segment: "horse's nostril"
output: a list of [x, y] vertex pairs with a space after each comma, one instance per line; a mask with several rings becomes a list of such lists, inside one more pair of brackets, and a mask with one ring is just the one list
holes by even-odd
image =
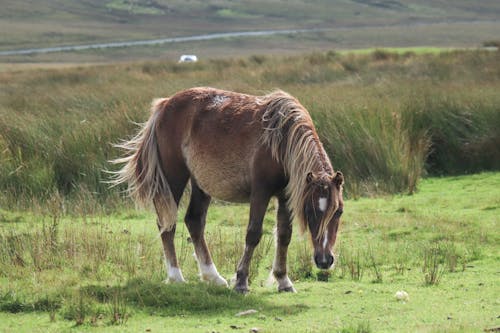
[[331, 267], [333, 265], [334, 261], [334, 257], [332, 255], [328, 255], [327, 257], [327, 261], [328, 267]]
[[314, 257], [314, 261], [317, 267], [321, 266], [320, 265], [320, 257], [319, 255], [315, 255]]

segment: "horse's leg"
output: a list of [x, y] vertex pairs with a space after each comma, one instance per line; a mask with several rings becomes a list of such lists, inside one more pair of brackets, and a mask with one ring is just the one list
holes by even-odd
[[243, 255], [238, 265], [236, 279], [235, 290], [238, 292], [244, 293], [248, 292], [248, 278], [251, 259], [255, 248], [258, 244], [262, 235], [262, 225], [267, 206], [272, 195], [260, 192], [262, 193], [252, 193], [250, 203], [250, 217], [246, 237], [246, 244]]
[[[167, 271], [167, 282], [185, 282], [184, 278], [178, 264], [174, 242], [176, 227], [176, 220], [170, 223], [166, 222], [161, 222], [163, 219], [170, 218], [171, 214], [165, 214], [165, 200], [161, 195], [157, 195], [153, 201], [158, 217], [157, 224], [161, 234], [162, 243], [164, 252], [166, 269]], [[187, 175], [176, 181], [168, 181], [176, 206], [178, 206], [181, 197], [188, 180], [188, 176]], [[171, 230], [163, 230], [162, 225], [172, 225]]]
[[287, 253], [289, 244], [291, 240], [292, 230], [292, 218], [287, 205], [287, 200], [281, 196], [279, 198], [279, 205], [277, 215], [276, 253], [273, 264], [272, 272], [278, 283], [278, 291], [292, 292], [296, 292], [291, 281], [288, 276], [287, 271]]
[[204, 231], [205, 227], [207, 210], [212, 198], [202, 191], [192, 178], [191, 181], [192, 187], [191, 198], [185, 218], [185, 222], [192, 239], [202, 279], [208, 281], [217, 285], [226, 286], [228, 285], [226, 280], [220, 276], [213, 262], [204, 237]]

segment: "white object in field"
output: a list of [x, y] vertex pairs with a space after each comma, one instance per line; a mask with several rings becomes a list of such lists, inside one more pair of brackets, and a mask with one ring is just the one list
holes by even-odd
[[403, 291], [397, 291], [395, 294], [395, 298], [399, 301], [409, 301], [409, 296], [407, 292]]
[[180, 60], [179, 58], [179, 63], [188, 62], [197, 62], [198, 60], [197, 56], [195, 55], [181, 55]]

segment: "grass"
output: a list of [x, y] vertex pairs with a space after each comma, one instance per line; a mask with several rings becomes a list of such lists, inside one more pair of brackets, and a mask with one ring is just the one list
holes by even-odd
[[497, 39], [499, 5], [492, 0], [471, 6], [465, 1], [422, 1], [417, 5], [407, 0], [392, 1], [388, 7], [388, 2], [360, 1], [336, 1], [334, 5], [327, 1], [308, 2], [301, 0], [288, 1], [285, 7], [279, 0], [242, 2], [228, 1], [184, 1], [114, 0], [102, 1], [94, 0], [84, 1], [68, 0], [63, 3], [53, 0], [41, 0], [31, 4], [10, 0], [2, 2], [2, 13], [0, 17], [0, 30], [7, 32], [0, 37], [0, 50], [82, 44], [195, 35], [214, 32], [256, 30], [315, 28], [319, 27], [334, 29], [323, 33], [296, 35], [289, 37], [239, 39], [196, 43], [169, 44], [159, 47], [131, 48], [121, 49], [8, 57], [1, 57], [1, 63], [21, 62], [25, 63], [42, 62], [113, 62], [120, 60], [157, 59], [161, 57], [176, 61], [181, 53], [196, 53], [203, 58], [242, 55], [257, 53], [293, 53], [316, 50], [386, 47], [406, 47], [420, 45], [444, 48], [467, 47], [479, 47], [483, 42]]
[[[32, 69], [0, 73], [0, 250], [0, 331], [94, 331], [230, 331], [260, 327], [263, 331], [342, 332], [398, 331], [449, 332], [476, 331], [498, 326], [498, 220], [500, 177], [498, 172], [472, 174], [483, 170], [499, 170], [499, 124], [500, 53], [476, 50], [418, 54], [377, 49], [366, 54], [319, 52], [298, 56], [275, 56], [257, 55], [241, 58], [208, 60], [188, 65], [164, 61], [52, 69]], [[273, 229], [276, 211], [274, 202], [267, 211], [263, 238], [252, 263], [251, 295], [245, 297], [198, 282], [198, 272], [180, 213], [176, 242], [178, 254], [188, 285], [163, 285], [165, 276], [161, 247], [151, 213], [138, 211], [117, 191], [102, 183], [106, 178], [102, 170], [110, 167], [107, 161], [120, 153], [110, 145], [133, 134], [137, 127], [132, 123], [147, 120], [147, 107], [153, 97], [167, 96], [186, 87], [208, 85], [260, 95], [278, 87], [296, 95], [308, 109], [336, 169], [341, 169], [346, 177], [346, 213], [336, 249], [337, 267], [326, 275], [311, 264], [311, 250], [306, 236], [295, 235], [290, 250], [289, 270], [299, 295], [283, 295], [266, 286], [273, 257]], [[215, 203], [208, 213], [207, 240], [219, 272], [228, 279], [232, 276], [241, 253], [249, 206]], [[408, 302], [398, 302], [393, 295], [403, 289], [411, 295]], [[235, 313], [250, 309], [259, 311], [253, 315], [236, 318]]]
[[385, 50], [378, 50], [368, 54], [339, 54], [333, 51], [289, 57], [252, 56], [245, 58], [204, 61], [188, 65], [164, 61], [52, 70], [32, 70], [0, 73], [0, 81], [4, 88], [0, 94], [0, 168], [0, 200], [5, 207], [35, 207], [50, 198], [60, 196], [61, 205], [68, 211], [89, 214], [101, 210], [111, 212], [123, 201], [116, 190], [110, 189], [102, 182], [107, 177], [102, 170], [112, 167], [106, 162], [120, 153], [110, 145], [136, 132], [135, 122], [144, 122], [148, 116], [146, 110], [153, 97], [167, 96], [187, 87], [206, 85], [260, 95], [278, 87], [298, 97], [311, 113], [319, 133], [336, 169], [342, 170], [347, 177], [346, 194], [351, 197], [369, 196], [381, 193], [414, 192], [421, 177], [426, 174], [469, 173], [500, 168], [498, 136], [500, 99], [497, 93], [500, 86], [498, 52], [478, 51], [457, 51], [434, 54], [393, 53]]
[[[325, 277], [310, 265], [311, 250], [302, 236], [295, 234], [291, 244], [289, 265], [298, 295], [279, 294], [266, 284], [274, 252], [267, 244], [272, 238], [275, 210], [271, 205], [265, 220], [264, 237], [256, 255], [250, 295], [243, 297], [228, 289], [213, 287], [199, 282], [191, 245], [186, 242], [187, 234], [180, 215], [176, 242], [185, 277], [190, 281], [187, 285], [165, 285], [160, 242], [155, 232], [153, 215], [145, 212], [126, 211], [109, 215], [68, 216], [49, 209], [39, 213], [0, 211], [0, 330], [34, 331], [86, 330], [123, 331], [230, 331], [232, 326], [247, 331], [254, 326], [271, 332], [372, 332], [414, 331], [425, 332], [470, 332], [498, 326], [497, 274], [499, 234], [498, 223], [500, 173], [484, 173], [475, 175], [424, 179], [416, 194], [348, 200], [337, 246], [337, 267]], [[227, 278], [234, 274], [235, 263], [241, 253], [248, 210], [246, 205], [223, 205], [215, 203], [208, 212], [207, 239], [219, 271]], [[438, 266], [439, 280], [428, 284], [429, 259]], [[409, 302], [398, 302], [393, 295], [400, 289], [409, 293]], [[256, 309], [256, 314], [240, 317], [234, 316], [247, 309]], [[351, 275], [351, 260], [359, 272]]]
[[160, 15], [165, 14], [164, 9], [160, 6], [155, 6], [155, 2], [151, 2], [142, 4], [138, 2], [134, 1], [120, 0], [114, 0], [106, 3], [106, 8], [111, 10], [122, 11], [128, 12], [129, 14], [142, 15]]

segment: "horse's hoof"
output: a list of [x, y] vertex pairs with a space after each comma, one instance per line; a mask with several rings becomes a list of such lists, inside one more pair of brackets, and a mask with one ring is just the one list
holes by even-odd
[[243, 294], [247, 294], [249, 291], [249, 289], [245, 286], [235, 286], [234, 289], [237, 293]]
[[223, 287], [228, 287], [228, 282], [223, 278], [219, 276], [209, 282], [213, 283], [212, 284]]
[[297, 293], [296, 289], [292, 286], [287, 286], [289, 287], [279, 288], [278, 291], [280, 292], [284, 292]]

